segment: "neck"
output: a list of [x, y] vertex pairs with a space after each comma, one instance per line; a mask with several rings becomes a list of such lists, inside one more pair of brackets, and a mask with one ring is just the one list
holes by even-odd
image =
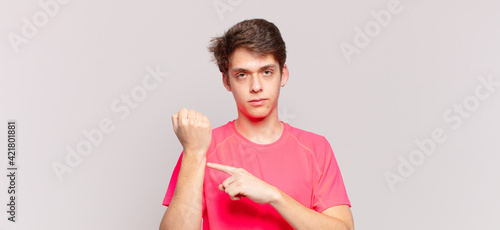
[[276, 141], [281, 137], [283, 130], [283, 124], [279, 121], [277, 113], [275, 109], [273, 112], [264, 118], [260, 119], [250, 119], [245, 115], [239, 112], [238, 117], [235, 121], [235, 126], [238, 132], [246, 138], [251, 141], [258, 144], [270, 144]]

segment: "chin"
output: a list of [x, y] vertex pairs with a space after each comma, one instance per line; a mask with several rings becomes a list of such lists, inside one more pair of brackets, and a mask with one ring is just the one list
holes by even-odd
[[246, 113], [246, 116], [251, 120], [261, 120], [265, 118], [270, 114], [268, 113]]
[[254, 107], [250, 106], [248, 107], [244, 107], [243, 110], [240, 110], [241, 114], [242, 113], [251, 120], [261, 120], [265, 118], [271, 114], [271, 110], [265, 105], [258, 107]]

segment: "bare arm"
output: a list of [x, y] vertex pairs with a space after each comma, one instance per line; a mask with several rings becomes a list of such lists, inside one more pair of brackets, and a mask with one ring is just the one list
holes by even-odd
[[227, 173], [232, 175], [219, 185], [219, 189], [226, 192], [230, 196], [231, 200], [238, 200], [242, 197], [246, 197], [257, 203], [262, 204], [268, 203], [277, 210], [282, 217], [296, 230], [318, 229], [331, 230], [354, 230], [354, 225], [352, 215], [349, 205], [339, 205], [328, 208], [319, 213], [306, 207], [288, 195], [277, 188], [259, 179], [243, 169], [214, 163], [208, 163], [207, 166]]
[[160, 230], [175, 229], [197, 230], [201, 229], [202, 209], [202, 192], [206, 158], [198, 159], [195, 157], [189, 157], [187, 152], [183, 157], [174, 194], [169, 206], [164, 215], [160, 225]]
[[211, 142], [211, 127], [208, 118], [200, 113], [183, 108], [177, 113], [172, 115], [172, 119], [174, 130], [179, 140], [183, 146], [184, 150], [175, 190], [171, 201], [164, 215], [160, 224], [160, 230], [171, 230], [175, 229], [190, 230], [197, 230], [201, 229], [202, 212], [202, 200], [203, 184], [206, 161], [206, 154]]
[[280, 214], [294, 229], [301, 230], [309, 229], [342, 230], [354, 230], [354, 226], [352, 214], [348, 205], [341, 205], [328, 208], [321, 213], [319, 213], [304, 206], [285, 193], [278, 191], [278, 196], [273, 200], [270, 203]]

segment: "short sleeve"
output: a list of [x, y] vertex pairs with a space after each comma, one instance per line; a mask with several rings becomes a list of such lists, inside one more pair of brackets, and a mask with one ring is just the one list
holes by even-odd
[[314, 187], [313, 198], [313, 209], [318, 212], [321, 212], [330, 207], [340, 205], [347, 205], [351, 208], [351, 205], [346, 191], [341, 173], [329, 142], [324, 137], [323, 144], [320, 144], [317, 149], [318, 153], [316, 153], [317, 159], [317, 164], [319, 168], [320, 174], [315, 177], [316, 181], [316, 186]]
[[[182, 151], [175, 167], [171, 177], [167, 191], [162, 204], [165, 206], [169, 206], [170, 203], [174, 194], [175, 189], [177, 182], [178, 177], [182, 161], [183, 151]], [[205, 212], [205, 194], [203, 190], [202, 201], [203, 212]]]

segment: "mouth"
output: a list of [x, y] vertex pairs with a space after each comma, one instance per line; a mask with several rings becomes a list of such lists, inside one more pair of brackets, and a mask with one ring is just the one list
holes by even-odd
[[255, 106], [260, 106], [264, 105], [265, 100], [268, 100], [266, 99], [258, 98], [260, 99], [256, 99], [249, 101], [250, 105]]
[[267, 99], [260, 98], [259, 99], [255, 99], [248, 102], [257, 102], [266, 100]]

